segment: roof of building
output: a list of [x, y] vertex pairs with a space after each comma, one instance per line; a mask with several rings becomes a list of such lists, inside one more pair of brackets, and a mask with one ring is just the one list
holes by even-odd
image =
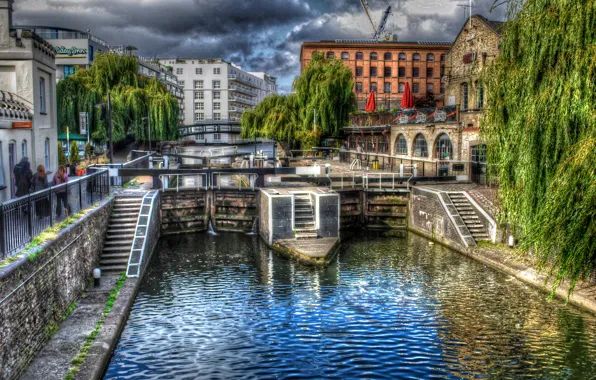
[[318, 42], [304, 42], [303, 45], [320, 45], [339, 44], [337, 45], [346, 44], [353, 44], [360, 45], [365, 44], [388, 45], [397, 46], [404, 45], [402, 46], [411, 45], [417, 46], [424, 45], [434, 45], [445, 46], [447, 47], [452, 45], [452, 42], [448, 41], [381, 41], [373, 39], [337, 39], [335, 40], [322, 40]]
[[475, 17], [482, 21], [493, 30], [496, 34], [501, 35], [503, 26], [506, 22], [499, 21], [489, 20], [484, 17], [485, 16], [479, 15], [475, 15], [472, 17]]
[[0, 117], [12, 119], [23, 120], [31, 120], [33, 116], [33, 112], [21, 99], [18, 95], [8, 92], [4, 91], [0, 91]]

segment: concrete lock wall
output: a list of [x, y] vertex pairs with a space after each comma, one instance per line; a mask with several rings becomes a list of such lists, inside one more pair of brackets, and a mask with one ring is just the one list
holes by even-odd
[[339, 194], [313, 194], [316, 217], [316, 223], [318, 236], [323, 238], [334, 237], [339, 237], [340, 221], [340, 205]]
[[101, 202], [99, 207], [59, 233], [57, 238], [40, 246], [34, 259], [22, 258], [0, 270], [0, 379], [16, 379], [23, 373], [29, 363], [48, 340], [57, 327], [69, 306], [76, 300], [87, 286], [93, 270], [97, 265], [102, 249], [111, 211], [112, 199]]
[[259, 207], [260, 232], [261, 237], [270, 245], [277, 240], [294, 238], [293, 211], [293, 195], [289, 194], [280, 195], [274, 190], [265, 190], [261, 189], [259, 194], [260, 198]]
[[451, 246], [461, 251], [467, 249], [456, 227], [448, 215], [440, 200], [440, 194], [428, 190], [415, 187], [412, 191], [410, 200], [409, 229], [422, 235], [446, 245]]

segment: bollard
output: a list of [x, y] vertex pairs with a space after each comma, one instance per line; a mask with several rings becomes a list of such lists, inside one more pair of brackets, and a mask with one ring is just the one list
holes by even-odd
[[515, 245], [515, 240], [513, 235], [510, 235], [508, 239], [508, 244], [510, 248], [513, 248]]
[[94, 286], [97, 287], [101, 286], [100, 285], [101, 271], [99, 268], [95, 268], [93, 271]]

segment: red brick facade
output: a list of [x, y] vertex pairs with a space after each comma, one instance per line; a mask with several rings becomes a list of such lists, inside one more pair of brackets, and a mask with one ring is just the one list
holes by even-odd
[[[401, 100], [400, 84], [404, 85], [409, 82], [415, 98], [426, 98], [431, 89], [439, 107], [443, 104], [441, 81], [445, 64], [444, 59], [452, 43], [438, 42], [434, 43], [416, 42], [391, 42], [385, 43], [325, 41], [321, 42], [304, 42], [301, 49], [301, 69], [305, 68], [309, 62], [314, 52], [321, 52], [327, 56], [332, 55], [336, 58], [341, 59], [353, 71], [358, 107], [363, 110], [368, 95], [372, 86], [377, 85], [377, 107], [383, 105], [388, 109], [399, 107]], [[415, 59], [415, 54], [419, 54], [419, 60]], [[376, 76], [374, 71], [376, 67]]]

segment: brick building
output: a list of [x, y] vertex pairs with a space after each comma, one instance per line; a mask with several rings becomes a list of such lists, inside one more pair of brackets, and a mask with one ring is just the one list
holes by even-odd
[[444, 73], [446, 55], [451, 46], [451, 42], [402, 42], [367, 40], [336, 40], [334, 41], [308, 42], [303, 43], [301, 49], [301, 65], [302, 71], [307, 66], [314, 52], [320, 52], [329, 57], [333, 57], [343, 60], [352, 71], [355, 84], [354, 91], [356, 95], [359, 109], [364, 109], [368, 94], [374, 89], [377, 95], [377, 107], [384, 106], [388, 109], [399, 108], [405, 83], [409, 82], [415, 98], [424, 99], [431, 93], [439, 105], [443, 104], [443, 94], [445, 87], [441, 80]]

